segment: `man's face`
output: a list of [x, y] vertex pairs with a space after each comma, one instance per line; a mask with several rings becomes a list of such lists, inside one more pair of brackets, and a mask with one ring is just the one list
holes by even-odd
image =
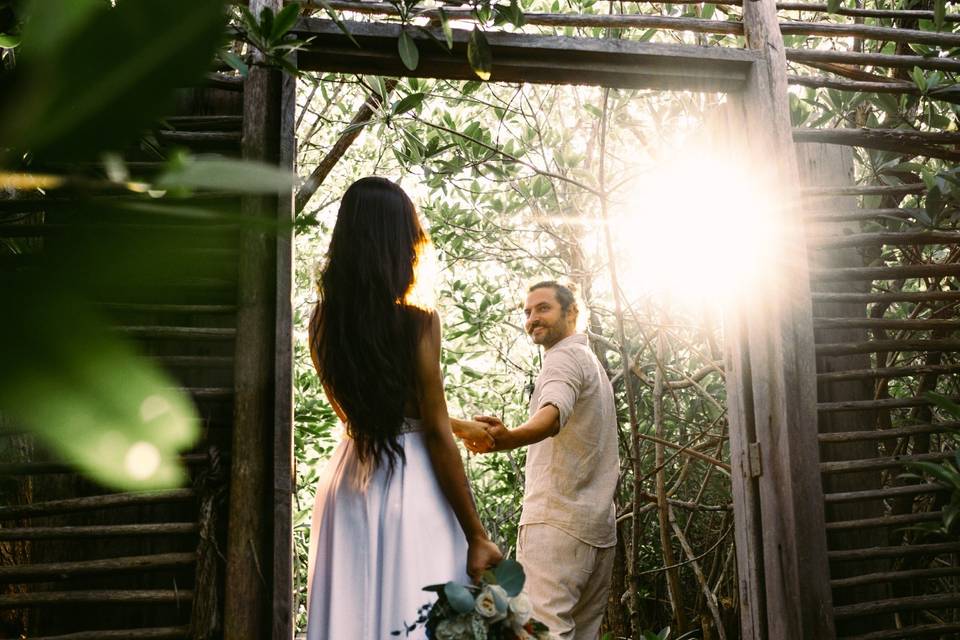
[[575, 311], [573, 307], [564, 313], [553, 289], [549, 287], [537, 288], [528, 294], [524, 310], [526, 317], [525, 329], [532, 339], [534, 343], [549, 348], [555, 344], [573, 333], [575, 325]]

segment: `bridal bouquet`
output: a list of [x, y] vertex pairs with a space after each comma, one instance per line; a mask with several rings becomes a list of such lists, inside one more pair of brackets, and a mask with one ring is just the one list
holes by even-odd
[[438, 599], [433, 605], [425, 605], [418, 623], [425, 623], [427, 637], [431, 640], [550, 640], [548, 627], [531, 617], [531, 602], [522, 591], [525, 579], [522, 566], [514, 560], [504, 560], [492, 571], [485, 572], [479, 585], [463, 585], [455, 582], [425, 587], [424, 590], [437, 593]]

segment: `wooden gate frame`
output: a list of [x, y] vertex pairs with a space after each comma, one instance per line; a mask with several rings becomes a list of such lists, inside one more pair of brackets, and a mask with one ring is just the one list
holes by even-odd
[[[743, 25], [748, 45], [746, 50], [598, 40], [588, 43], [577, 39], [502, 33], [487, 34], [495, 59], [491, 81], [600, 85], [614, 87], [726, 91], [729, 100], [728, 127], [742, 134], [757, 167], [771, 168], [785, 205], [772, 213], [789, 230], [773, 254], [786, 257], [763, 284], [749, 313], [729, 314], [726, 323], [728, 416], [742, 635], [745, 640], [795, 640], [835, 638], [817, 440], [816, 385], [812, 312], [805, 244], [798, 210], [790, 205], [799, 184], [789, 117], [785, 51], [773, 0], [749, 0], [743, 3]], [[236, 390], [224, 627], [226, 640], [262, 637], [268, 625], [273, 640], [292, 639], [292, 502], [294, 491], [292, 451], [292, 339], [293, 201], [290, 193], [280, 198], [246, 197], [242, 208], [246, 215], [284, 223], [276, 238], [255, 226], [246, 229], [242, 243], [236, 352]], [[425, 35], [417, 72], [406, 71], [395, 52], [399, 24], [351, 23], [347, 27], [363, 47], [357, 48], [330, 20], [303, 19], [294, 31], [315, 38], [298, 59], [299, 69], [475, 80], [464, 59], [468, 33], [455, 32], [453, 55], [433, 55]], [[292, 168], [295, 156], [295, 81], [277, 69], [253, 65], [244, 86], [243, 157]], [[266, 6], [278, 11], [283, 0], [250, 0], [255, 15]]]

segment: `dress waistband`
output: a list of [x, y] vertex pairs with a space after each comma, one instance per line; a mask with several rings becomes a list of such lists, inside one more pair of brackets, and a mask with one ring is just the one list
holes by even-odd
[[[421, 419], [418, 418], [404, 417], [399, 433], [402, 434], [422, 432], [423, 428]], [[344, 433], [349, 439], [351, 436], [349, 430], [343, 422], [341, 422], [342, 433]]]
[[404, 417], [404, 420], [400, 430], [401, 434], [421, 432], [423, 429], [421, 420], [418, 418]]

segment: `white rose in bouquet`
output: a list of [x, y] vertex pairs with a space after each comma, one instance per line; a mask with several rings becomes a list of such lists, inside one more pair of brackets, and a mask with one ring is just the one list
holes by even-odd
[[509, 611], [514, 629], [521, 627], [529, 621], [532, 615], [532, 606], [528, 597], [525, 593], [522, 592], [509, 600]]
[[506, 593], [502, 588], [497, 585], [487, 585], [477, 597], [475, 603], [475, 613], [491, 624], [504, 619], [507, 614], [507, 598]]

